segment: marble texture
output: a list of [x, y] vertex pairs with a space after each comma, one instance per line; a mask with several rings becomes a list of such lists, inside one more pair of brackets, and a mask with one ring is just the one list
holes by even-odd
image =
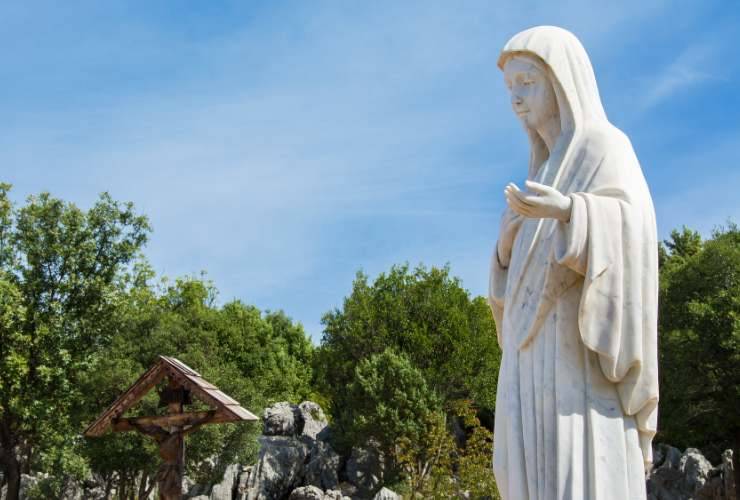
[[503, 355], [498, 382], [493, 467], [501, 494], [505, 500], [545, 500], [558, 499], [621, 500], [646, 498], [644, 473], [652, 460], [651, 442], [656, 430], [658, 394], [657, 363], [657, 309], [658, 279], [656, 222], [650, 193], [629, 139], [608, 121], [601, 103], [592, 66], [584, 48], [574, 35], [560, 28], [543, 26], [520, 32], [505, 45], [499, 60], [515, 111], [530, 139], [530, 161], [524, 190], [512, 183], [504, 189], [507, 202], [491, 262], [489, 298]]

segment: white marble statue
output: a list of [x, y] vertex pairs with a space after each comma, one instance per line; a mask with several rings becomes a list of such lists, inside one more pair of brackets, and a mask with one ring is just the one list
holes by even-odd
[[528, 134], [531, 147], [527, 180], [523, 190], [511, 183], [505, 189], [507, 207], [502, 218], [498, 241], [492, 257], [489, 298], [503, 354], [496, 407], [493, 468], [504, 500], [552, 500], [556, 499], [617, 500], [646, 498], [644, 472], [651, 462], [651, 442], [656, 430], [658, 394], [657, 351], [657, 305], [658, 283], [656, 222], [650, 193], [629, 139], [608, 121], [600, 100], [594, 73], [586, 52], [576, 37], [564, 29], [542, 26], [518, 33], [505, 46], [498, 62], [511, 95], [512, 106]]

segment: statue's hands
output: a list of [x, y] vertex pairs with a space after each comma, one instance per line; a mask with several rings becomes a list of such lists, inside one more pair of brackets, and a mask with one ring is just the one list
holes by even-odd
[[509, 183], [505, 189], [505, 194], [507, 202], [511, 210], [522, 216], [530, 218], [553, 218], [566, 223], [570, 220], [572, 205], [572, 200], [555, 189], [551, 187], [531, 181], [526, 181], [525, 185], [530, 192], [522, 192], [514, 183]]

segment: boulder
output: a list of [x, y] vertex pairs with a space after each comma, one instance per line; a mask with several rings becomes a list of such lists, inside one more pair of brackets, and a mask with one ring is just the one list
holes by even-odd
[[302, 486], [304, 475], [304, 464], [308, 455], [309, 449], [307, 445], [295, 437], [277, 436], [264, 436], [260, 438], [261, 446], [258, 462], [252, 469], [246, 482], [246, 490], [242, 498], [249, 500], [271, 500], [285, 498], [296, 488]]
[[340, 490], [336, 489], [330, 489], [332, 490], [327, 490], [325, 493], [324, 500], [350, 500], [352, 499], [348, 496], [344, 496]]
[[232, 500], [237, 480], [240, 470], [240, 466], [237, 464], [232, 464], [227, 467], [221, 481], [213, 486], [209, 496], [209, 500]]
[[306, 486], [295, 489], [290, 495], [288, 500], [324, 500], [325, 496], [323, 492], [320, 488], [313, 486]]
[[298, 407], [298, 412], [303, 423], [301, 434], [316, 440], [320, 433], [325, 430], [328, 424], [328, 421], [320, 405], [311, 401], [303, 401]]
[[733, 498], [732, 469], [726, 465], [725, 456], [729, 453], [729, 460], [731, 464], [731, 451], [729, 450], [723, 454], [723, 461], [718, 467], [714, 467], [696, 448], [687, 448], [683, 454], [675, 448], [662, 444], [654, 446], [654, 468], [648, 473], [646, 483], [648, 500], [724, 500]]
[[294, 405], [287, 402], [279, 402], [266, 409], [263, 414], [263, 434], [269, 436], [290, 436], [303, 437], [310, 441], [318, 439], [326, 440], [328, 432], [328, 421], [321, 407], [316, 403], [309, 401], [305, 401], [298, 405]]
[[341, 464], [341, 459], [340, 455], [336, 453], [328, 443], [318, 440], [316, 440], [310, 450], [308, 462], [305, 468], [305, 484], [316, 486], [324, 490], [331, 490], [337, 488], [339, 481], [338, 474]]
[[299, 427], [302, 427], [302, 418], [296, 406], [286, 402], [279, 402], [270, 407], [266, 408], [263, 413], [263, 434], [266, 436], [292, 436], [297, 435], [300, 431]]
[[338, 486], [338, 490], [343, 497], [348, 497], [354, 499], [358, 496], [358, 488], [354, 485], [348, 482], [341, 482]]
[[346, 473], [348, 481], [357, 487], [359, 496], [371, 498], [380, 488], [384, 479], [385, 459], [377, 444], [371, 441], [363, 447], [357, 447], [352, 449], [351, 454], [346, 464]]
[[402, 500], [402, 497], [393, 491], [385, 487], [383, 487], [373, 498], [373, 500]]
[[692, 448], [687, 448], [684, 453], [679, 463], [679, 469], [683, 475], [684, 488], [690, 492], [698, 492], [707, 483], [714, 468], [710, 462], [704, 457], [698, 449]]

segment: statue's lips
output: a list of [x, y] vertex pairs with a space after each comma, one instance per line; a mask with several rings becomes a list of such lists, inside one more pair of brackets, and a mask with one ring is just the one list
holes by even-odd
[[530, 110], [516, 110], [515, 112], [518, 116], [522, 116], [526, 115], [529, 111]]

